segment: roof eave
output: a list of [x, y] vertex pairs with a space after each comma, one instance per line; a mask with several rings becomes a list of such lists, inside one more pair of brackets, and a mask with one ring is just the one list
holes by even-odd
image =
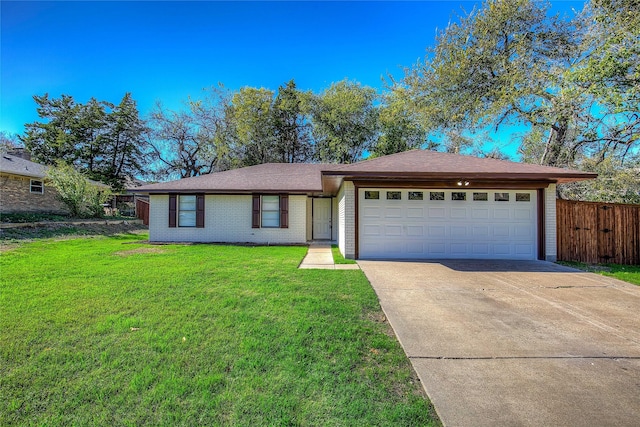
[[531, 180], [552, 180], [560, 182], [567, 182], [591, 179], [597, 178], [598, 174], [594, 173], [581, 172], [575, 173], [569, 172], [560, 174], [554, 173], [542, 173], [532, 172], [528, 173], [498, 172], [364, 172], [322, 171], [323, 178], [333, 177], [350, 180], [365, 179], [421, 179], [425, 180], [460, 179], [476, 179], [489, 180], [493, 179], [504, 180], [524, 181]]
[[280, 194], [284, 193], [289, 194], [299, 194], [318, 193], [322, 192], [322, 188], [308, 189], [201, 189], [192, 188], [188, 189], [181, 189], [162, 188], [153, 190], [139, 189], [129, 189], [130, 192], [150, 195], [155, 194], [193, 194], [197, 193], [229, 195], [247, 194], [248, 195], [257, 193], [264, 194]]

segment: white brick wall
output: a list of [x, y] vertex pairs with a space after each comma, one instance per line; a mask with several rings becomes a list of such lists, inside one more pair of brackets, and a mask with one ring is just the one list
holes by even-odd
[[355, 188], [353, 182], [349, 181], [344, 181], [340, 189], [337, 197], [338, 205], [338, 245], [342, 254], [346, 258], [355, 259]]
[[552, 184], [547, 188], [545, 190], [545, 238], [546, 260], [554, 262], [557, 260], [557, 238], [556, 215], [556, 184]]
[[336, 198], [337, 204], [337, 236], [338, 246], [340, 251], [343, 256], [345, 256], [346, 245], [345, 240], [345, 216], [346, 202], [345, 195], [344, 186], [341, 187]]
[[150, 195], [150, 222], [149, 226], [150, 242], [219, 242], [242, 243], [247, 242], [264, 244], [305, 243], [306, 239], [307, 220], [306, 216], [307, 196], [289, 196], [289, 228], [252, 228], [252, 195], [205, 195], [205, 228], [182, 227], [168, 228], [168, 211], [169, 195]]

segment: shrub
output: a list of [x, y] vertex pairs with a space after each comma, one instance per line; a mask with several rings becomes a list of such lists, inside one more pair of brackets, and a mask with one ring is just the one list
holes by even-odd
[[107, 188], [102, 188], [91, 182], [85, 177], [71, 166], [63, 162], [58, 162], [57, 167], [51, 167], [47, 174], [48, 181], [57, 189], [59, 199], [66, 205], [70, 212], [71, 216], [80, 217], [99, 217], [103, 216], [104, 212], [103, 204], [111, 197], [111, 191]]

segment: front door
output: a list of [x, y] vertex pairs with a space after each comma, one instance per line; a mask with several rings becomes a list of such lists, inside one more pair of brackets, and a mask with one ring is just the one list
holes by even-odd
[[312, 212], [313, 218], [313, 229], [312, 238], [320, 240], [331, 240], [332, 235], [331, 224], [332, 220], [331, 215], [332, 202], [330, 198], [312, 198], [313, 208]]

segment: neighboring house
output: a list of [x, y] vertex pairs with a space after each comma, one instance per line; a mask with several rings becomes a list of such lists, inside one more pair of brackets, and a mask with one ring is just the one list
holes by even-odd
[[556, 259], [556, 184], [594, 178], [596, 174], [551, 167], [420, 150], [414, 150], [347, 165], [307, 164], [265, 164], [174, 181], [143, 186], [133, 190], [150, 196], [150, 241], [155, 242], [215, 242], [273, 244], [300, 244], [318, 240], [335, 241], [346, 258], [411, 259], [465, 258], [478, 259]]
[[68, 211], [64, 204], [58, 200], [56, 190], [52, 187], [45, 184], [45, 178], [48, 167], [21, 157], [24, 153], [20, 156], [11, 154], [0, 154], [0, 213], [31, 213], [40, 212], [68, 214]]

